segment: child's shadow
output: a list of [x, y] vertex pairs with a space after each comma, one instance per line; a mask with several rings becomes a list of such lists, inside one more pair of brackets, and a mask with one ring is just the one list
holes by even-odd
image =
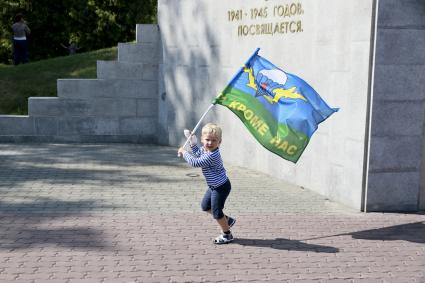
[[312, 244], [305, 243], [297, 240], [291, 240], [282, 238], [270, 239], [252, 239], [237, 238], [233, 242], [240, 245], [244, 246], [263, 247], [277, 249], [281, 250], [296, 251], [307, 251], [319, 253], [335, 253], [339, 252], [339, 249], [334, 247]]

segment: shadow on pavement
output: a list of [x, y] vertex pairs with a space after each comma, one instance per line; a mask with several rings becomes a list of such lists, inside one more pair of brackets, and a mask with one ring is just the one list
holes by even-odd
[[411, 223], [392, 226], [361, 231], [345, 233], [315, 237], [306, 239], [302, 239], [302, 241], [321, 239], [342, 236], [352, 236], [353, 239], [371, 240], [390, 241], [400, 240], [405, 241], [419, 243], [425, 243], [425, 222], [414, 222], [416, 223]]
[[421, 243], [425, 243], [425, 222], [416, 222], [412, 223], [399, 225], [381, 228], [361, 231], [349, 233], [354, 239], [375, 240], [389, 241], [396, 240], [401, 240], [410, 242]]
[[18, 203], [0, 201], [0, 250], [35, 248], [54, 245], [58, 246], [71, 248], [90, 249], [112, 250], [113, 248], [110, 242], [104, 236], [102, 229], [96, 229], [96, 224], [89, 227], [81, 227], [77, 220], [83, 217], [91, 217], [86, 212], [95, 211], [101, 209], [113, 209], [117, 207], [115, 206], [100, 204], [95, 201], [65, 201], [49, 198], [37, 198], [32, 200]]
[[103, 240], [101, 231], [92, 228], [84, 227], [77, 228], [40, 229], [38, 228], [30, 229], [10, 229], [3, 237], [0, 241], [0, 249], [25, 249], [49, 246], [53, 245], [62, 247], [75, 248], [111, 250], [113, 248], [104, 241]]
[[305, 243], [297, 240], [291, 240], [282, 238], [270, 239], [250, 239], [238, 238], [234, 240], [234, 243], [244, 246], [260, 247], [264, 247], [281, 250], [300, 251], [307, 251], [319, 253], [335, 253], [339, 252], [339, 249], [334, 247], [312, 244]]
[[38, 181], [47, 184], [87, 184], [98, 185], [104, 182], [108, 182], [108, 184], [113, 185], [121, 184], [124, 178], [127, 182], [134, 181], [143, 181], [160, 183], [163, 182], [169, 182], [169, 179], [160, 177], [152, 174], [136, 174], [123, 170], [103, 170], [67, 168], [59, 168], [44, 166], [23, 165], [12, 167], [3, 166], [0, 163], [0, 190], [4, 188], [6, 191], [10, 191], [10, 187], [15, 187], [19, 185]]
[[40, 181], [55, 184], [69, 184], [81, 182], [96, 184], [103, 181], [107, 181], [114, 185], [122, 182], [122, 178], [140, 181], [140, 177], [147, 181], [160, 182], [165, 182], [169, 180], [155, 175], [133, 176], [127, 169], [135, 166], [139, 167], [166, 166], [178, 168], [184, 166], [183, 161], [176, 156], [177, 149], [166, 147], [131, 144], [118, 145], [96, 144], [44, 144], [40, 145], [34, 144], [28, 145], [24, 144], [10, 145], [0, 143], [0, 189], [13, 187], [25, 183]]
[[104, 204], [99, 204], [93, 200], [86, 200], [66, 201], [45, 197], [40, 197], [36, 198], [31, 201], [28, 201], [29, 197], [26, 197], [26, 202], [10, 202], [0, 201], [0, 215], [15, 215], [18, 217], [23, 214], [30, 214], [37, 215], [37, 213], [41, 213], [45, 216], [54, 215], [61, 213], [68, 215], [79, 214], [84, 212], [97, 210], [102, 209], [115, 209], [120, 207]]

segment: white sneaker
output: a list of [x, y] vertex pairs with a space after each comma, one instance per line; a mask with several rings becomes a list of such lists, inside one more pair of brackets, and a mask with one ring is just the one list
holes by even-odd
[[231, 233], [229, 234], [222, 234], [218, 236], [218, 237], [214, 239], [214, 243], [217, 244], [226, 244], [232, 242], [234, 239], [232, 234]]

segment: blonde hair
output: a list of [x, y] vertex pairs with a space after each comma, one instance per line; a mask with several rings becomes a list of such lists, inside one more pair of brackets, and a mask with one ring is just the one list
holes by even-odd
[[222, 139], [222, 131], [220, 127], [216, 124], [212, 123], [207, 123], [202, 129], [202, 136], [208, 134], [212, 134], [220, 140]]

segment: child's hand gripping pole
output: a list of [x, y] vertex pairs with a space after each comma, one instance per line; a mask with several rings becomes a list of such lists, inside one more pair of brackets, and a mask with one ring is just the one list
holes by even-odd
[[[186, 148], [187, 145], [193, 136], [194, 136], [202, 121], [206, 115], [211, 109], [215, 104], [211, 104], [201, 117], [200, 119], [196, 125], [191, 133], [191, 135], [187, 136], [187, 140], [186, 141], [182, 147], [183, 149]], [[178, 155], [180, 157], [181, 157], [179, 153]]]
[[194, 145], [197, 144], [197, 138], [195, 134], [190, 132], [190, 130], [186, 129], [185, 128], [184, 133], [185, 137], [188, 138], [189, 138], [190, 144], [190, 145]]
[[[185, 137], [190, 141], [190, 145], [194, 145], [197, 144], [197, 139], [196, 135], [192, 134], [189, 129], [185, 129], [184, 132]], [[178, 150], [178, 157], [182, 157], [186, 151], [186, 148], [184, 147], [180, 147]], [[186, 146], [187, 142], [186, 142], [184, 146]]]

